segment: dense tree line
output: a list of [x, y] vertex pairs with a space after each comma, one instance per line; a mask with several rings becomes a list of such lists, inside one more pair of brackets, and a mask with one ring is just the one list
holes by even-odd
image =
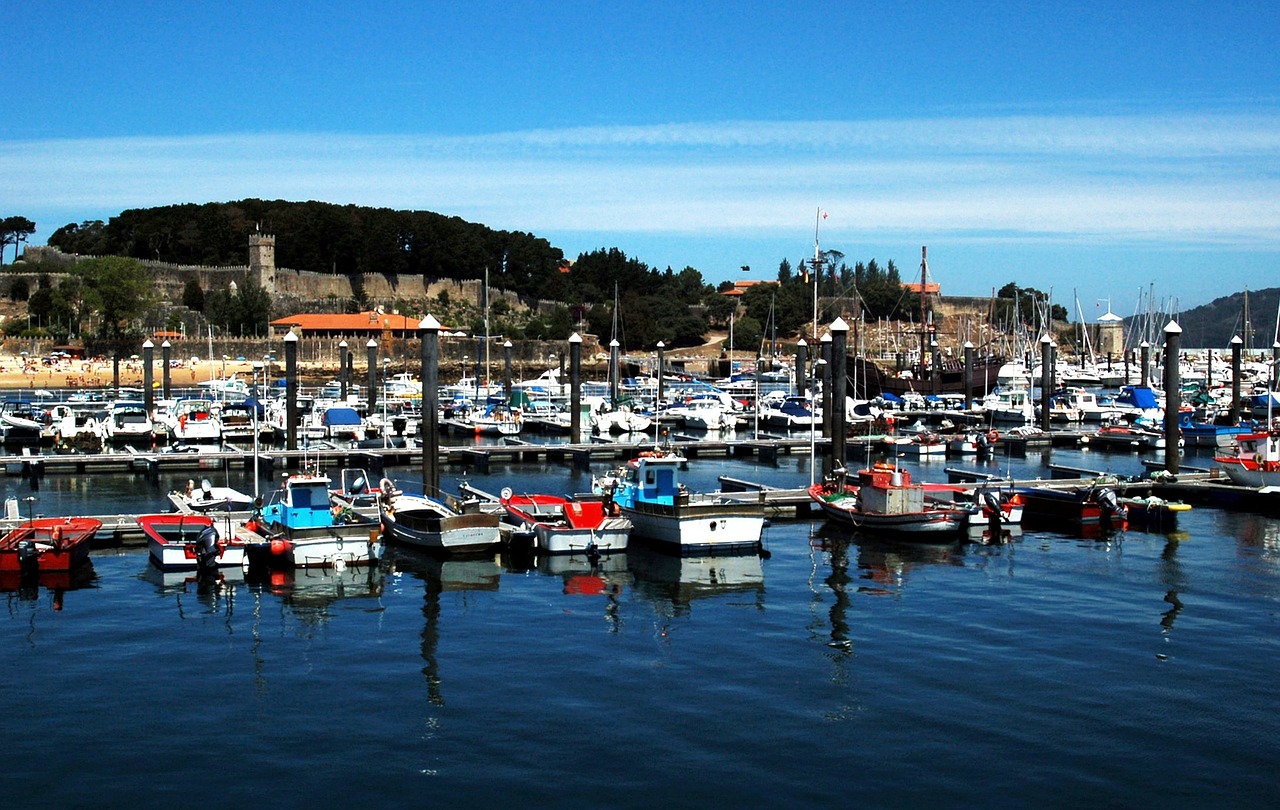
[[291, 269], [345, 275], [368, 273], [423, 276], [440, 279], [472, 279], [481, 277], [488, 268], [492, 285], [527, 295], [537, 295], [541, 287], [557, 276], [564, 254], [545, 240], [526, 233], [501, 231], [428, 211], [407, 211], [317, 202], [295, 202], [248, 199], [235, 202], [177, 205], [125, 211], [106, 222], [91, 221], [63, 226], [51, 235], [48, 243], [68, 253], [123, 256], [191, 265], [246, 265], [249, 235], [256, 230], [276, 234], [276, 266]]

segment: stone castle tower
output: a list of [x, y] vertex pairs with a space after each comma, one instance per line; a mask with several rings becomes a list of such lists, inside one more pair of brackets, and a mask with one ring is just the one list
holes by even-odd
[[254, 282], [269, 294], [276, 294], [275, 236], [256, 232], [249, 235], [249, 265], [250, 275]]

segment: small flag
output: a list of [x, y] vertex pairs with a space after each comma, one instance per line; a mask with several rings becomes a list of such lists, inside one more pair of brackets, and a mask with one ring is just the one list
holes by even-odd
[[801, 271], [802, 283], [807, 284], [809, 281], [809, 272], [808, 265], [802, 262], [801, 267]]
[[828, 213], [824, 210], [819, 213], [821, 213], [821, 217], [824, 219], [828, 218]]

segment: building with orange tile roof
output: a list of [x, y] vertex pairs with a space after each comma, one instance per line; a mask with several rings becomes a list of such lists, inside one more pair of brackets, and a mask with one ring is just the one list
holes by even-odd
[[270, 324], [272, 335], [281, 336], [290, 331], [297, 331], [301, 336], [314, 337], [371, 338], [380, 339], [384, 336], [413, 337], [417, 335], [420, 319], [397, 314], [370, 311], [358, 313], [301, 313], [273, 320]]

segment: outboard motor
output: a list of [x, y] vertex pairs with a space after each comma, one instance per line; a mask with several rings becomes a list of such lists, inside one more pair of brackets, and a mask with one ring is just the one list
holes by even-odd
[[36, 575], [39, 569], [39, 552], [34, 542], [29, 539], [24, 539], [17, 545], [17, 554], [20, 574], [24, 578], [32, 577]]
[[1114, 528], [1113, 523], [1114, 516], [1119, 513], [1120, 507], [1116, 493], [1111, 488], [1102, 488], [1097, 491], [1095, 499], [1100, 508], [1100, 521], [1104, 531], [1109, 531]]
[[988, 527], [991, 533], [993, 539], [998, 538], [1003, 516], [999, 494], [990, 490], [984, 490], [981, 494], [981, 501], [983, 505], [988, 511]]
[[216, 568], [218, 556], [222, 553], [218, 543], [218, 535], [215, 529], [211, 526], [202, 530], [195, 542], [195, 546], [198, 568], [203, 569]]

